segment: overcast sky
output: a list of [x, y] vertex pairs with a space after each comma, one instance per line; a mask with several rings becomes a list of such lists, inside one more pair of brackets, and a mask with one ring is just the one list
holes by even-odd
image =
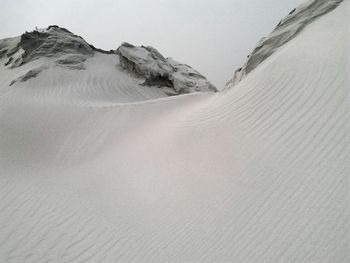
[[115, 49], [124, 41], [139, 45], [151, 45], [158, 49], [164, 56], [173, 58], [181, 62], [189, 64], [208, 78], [214, 85], [221, 87], [231, 78], [235, 69], [243, 64], [248, 54], [255, 45], [259, 39], [271, 31], [283, 16], [305, 0], [0, 0], [1, 5], [0, 12], [0, 38], [15, 36], [31, 30], [37, 27], [42, 28], [51, 25], [57, 25], [65, 27], [74, 33], [80, 35], [88, 42], [99, 48], [108, 49]]

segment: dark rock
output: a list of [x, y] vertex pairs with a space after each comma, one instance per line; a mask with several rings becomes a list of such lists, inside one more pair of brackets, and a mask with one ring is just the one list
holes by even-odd
[[93, 45], [89, 44], [89, 45], [94, 51], [99, 52], [105, 54], [116, 54], [116, 51], [115, 50], [111, 50], [107, 51], [99, 48], [94, 47]]
[[154, 48], [149, 46], [144, 46], [138, 47], [128, 43], [124, 43], [117, 49], [117, 53], [119, 56], [121, 67], [129, 72], [145, 79], [143, 85], [162, 87], [171, 87], [176, 94], [180, 94], [201, 91], [217, 91], [217, 89], [202, 75], [189, 66], [184, 64], [179, 63], [167, 57], [167, 59]]

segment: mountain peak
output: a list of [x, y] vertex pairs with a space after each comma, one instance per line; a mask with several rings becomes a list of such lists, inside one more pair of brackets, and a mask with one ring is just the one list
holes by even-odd
[[[31, 67], [25, 72], [11, 81], [10, 85], [20, 82], [24, 82], [30, 79], [34, 78], [49, 67], [54, 67], [58, 66], [69, 70], [86, 70], [87, 61], [97, 54], [112, 55], [118, 59], [115, 65], [119, 65], [122, 67], [113, 67], [116, 73], [121, 70], [126, 74], [133, 76], [142, 81], [138, 84], [145, 89], [145, 86], [164, 89], [164, 96], [204, 91], [217, 91], [215, 87], [201, 74], [189, 66], [163, 57], [155, 48], [142, 46], [137, 47], [127, 43], [123, 43], [117, 50], [106, 51], [95, 47], [87, 42], [80, 36], [73, 33], [65, 28], [56, 25], [52, 25], [44, 29], [36, 29], [25, 33], [18, 37], [4, 39], [0, 41], [0, 59], [4, 59], [4, 64], [7, 68], [12, 69], [18, 68], [26, 64], [31, 65], [31, 62], [37, 61], [41, 58], [43, 63], [34, 63], [36, 67]], [[107, 59], [98, 62], [105, 63]]]
[[93, 48], [81, 37], [74, 34], [67, 29], [56, 26], [50, 26], [45, 29], [37, 29], [30, 32], [26, 32], [23, 34], [9, 45], [5, 45], [6, 41], [2, 46], [0, 42], [0, 54], [8, 56], [5, 65], [11, 68], [19, 67], [20, 66], [36, 59], [46, 57], [61, 57], [62, 55], [73, 54], [77, 55], [78, 54], [86, 56], [93, 56]]

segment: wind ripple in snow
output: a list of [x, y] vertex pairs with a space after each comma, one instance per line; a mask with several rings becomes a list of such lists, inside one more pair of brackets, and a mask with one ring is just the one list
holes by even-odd
[[[350, 261], [349, 234], [349, 118], [349, 99], [348, 58], [344, 54], [348, 51], [347, 23], [350, 1], [344, 1], [337, 9], [307, 26], [305, 30], [266, 61], [239, 84], [221, 94], [198, 94], [134, 103], [113, 103], [113, 96], [148, 96], [140, 92], [128, 93], [128, 80], [121, 80], [117, 87], [126, 86], [114, 91], [114, 79], [101, 79], [88, 75], [83, 85], [69, 85], [66, 90], [35, 88], [35, 86], [17, 87], [0, 95], [0, 219], [0, 262], [266, 262], [346, 262]], [[51, 86], [60, 85], [52, 73]]]

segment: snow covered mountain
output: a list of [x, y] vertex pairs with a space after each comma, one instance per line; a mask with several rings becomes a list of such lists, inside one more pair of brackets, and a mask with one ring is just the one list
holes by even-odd
[[[66, 99], [71, 100], [77, 93], [85, 99], [99, 101], [108, 98], [114, 102], [132, 102], [194, 92], [215, 92], [216, 88], [202, 75], [187, 65], [179, 63], [170, 58], [166, 59], [153, 47], [137, 47], [124, 43], [116, 50], [105, 51], [94, 47], [78, 36], [63, 28], [56, 26], [49, 26], [48, 28], [25, 33], [20, 37], [0, 40], [0, 54], [1, 64], [0, 69], [2, 86], [18, 85], [23, 81], [22, 86], [41, 88], [51, 92], [53, 96], [57, 97], [57, 92]], [[96, 93], [99, 86], [101, 91]], [[92, 95], [90, 89], [94, 90]]]
[[[350, 0], [336, 1], [317, 0], [308, 2], [283, 20], [277, 31], [260, 43], [243, 69], [243, 77], [223, 92], [195, 92], [179, 96], [165, 97], [167, 88], [176, 94], [185, 76], [192, 83], [204, 83], [189, 67], [164, 58], [152, 48], [123, 44], [117, 51], [100, 52], [75, 36], [64, 49], [52, 49], [53, 56], [46, 50], [53, 47], [46, 43], [26, 54], [27, 44], [19, 46], [20, 38], [3, 40], [0, 45], [1, 60], [0, 81], [0, 262], [16, 263], [23, 262], [235, 262], [274, 262], [337, 263], [350, 261], [350, 224], [349, 165], [350, 161], [349, 90], [349, 24]], [[33, 78], [22, 77], [30, 71], [39, 68], [40, 72]], [[63, 29], [53, 28], [35, 34], [40, 34]], [[148, 87], [149, 83], [162, 88]], [[205, 90], [212, 90], [207, 82]]]

